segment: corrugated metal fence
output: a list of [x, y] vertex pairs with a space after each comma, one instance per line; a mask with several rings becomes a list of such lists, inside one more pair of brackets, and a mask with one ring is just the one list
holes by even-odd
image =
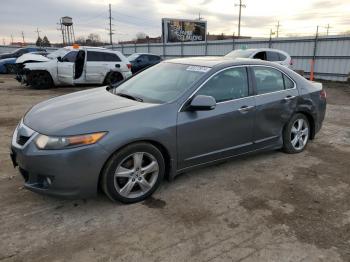
[[348, 79], [350, 70], [350, 36], [323, 36], [318, 38], [312, 37], [301, 37], [265, 39], [242, 39], [226, 40], [191, 43], [161, 44], [137, 44], [117, 45], [113, 48], [127, 55], [137, 52], [148, 52], [160, 55], [165, 58], [183, 57], [192, 56], [202, 56], [206, 55], [213, 56], [221, 56], [226, 54], [234, 49], [247, 48], [273, 48], [283, 50], [290, 54], [293, 60], [293, 68], [297, 70], [303, 70], [307, 77], [310, 73], [310, 60], [315, 58], [315, 77], [319, 79], [323, 79], [341, 81], [345, 81]]
[[[127, 56], [136, 52], [144, 52], [158, 54], [165, 58], [196, 56], [220, 56], [226, 54], [234, 49], [249, 48], [273, 48], [283, 50], [290, 54], [293, 60], [293, 69], [298, 70], [303, 70], [307, 77], [310, 73], [310, 60], [315, 58], [315, 78], [322, 79], [340, 81], [347, 81], [349, 76], [350, 68], [350, 35], [345, 36], [329, 36], [309, 37], [297, 37], [265, 39], [241, 39], [200, 42], [161, 44], [163, 43], [151, 44], [137, 44], [115, 45], [114, 49], [119, 51]], [[0, 46], [0, 52], [10, 51], [2, 48], [8, 48], [8, 46]], [[111, 48], [109, 45], [105, 47]]]

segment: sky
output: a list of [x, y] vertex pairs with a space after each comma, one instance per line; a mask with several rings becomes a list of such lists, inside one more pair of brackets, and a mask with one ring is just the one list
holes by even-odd
[[[60, 16], [69, 16], [73, 18], [75, 37], [86, 36], [91, 33], [99, 34], [103, 41], [108, 41], [108, 3], [112, 4], [113, 29], [116, 31], [113, 37], [114, 42], [134, 39], [137, 32], [143, 32], [152, 37], [161, 36], [161, 17], [174, 18], [197, 19], [199, 14], [207, 21], [209, 34], [237, 34], [239, 8], [235, 6], [240, 0], [112, 0], [0, 0], [0, 44], [8, 44], [11, 40], [11, 34], [15, 42], [22, 40], [22, 30], [26, 42], [34, 42], [37, 37], [37, 27], [42, 38], [46, 34], [51, 42], [61, 42], [61, 36], [57, 29]], [[319, 0], [242, 0], [246, 7], [242, 9], [241, 35], [259, 37], [268, 37], [271, 29], [276, 32], [277, 21], [281, 22], [279, 36], [306, 35], [314, 35], [318, 24], [321, 35], [326, 33], [328, 24], [330, 25], [329, 34], [339, 34], [350, 30], [350, 0], [335, 0], [331, 1]]]

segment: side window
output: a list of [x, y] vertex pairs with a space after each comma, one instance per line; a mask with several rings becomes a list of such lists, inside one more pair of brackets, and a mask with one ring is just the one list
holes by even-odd
[[152, 62], [155, 62], [160, 61], [160, 57], [156, 56], [149, 56], [149, 60]]
[[287, 77], [288, 76], [283, 75], [285, 89], [289, 89], [294, 88], [294, 82]]
[[265, 53], [267, 53], [267, 60], [270, 61], [281, 61], [279, 57], [279, 54], [276, 52], [269, 51]]
[[254, 74], [256, 82], [257, 94], [262, 94], [279, 91], [284, 90], [284, 83], [283, 76], [281, 72], [275, 69], [266, 67], [253, 67]]
[[104, 53], [104, 61], [113, 62], [120, 62], [121, 60], [116, 54], [112, 53]]
[[282, 53], [278, 53], [279, 57], [279, 61], [283, 61], [286, 60], [287, 57], [283, 54]]
[[148, 56], [144, 55], [140, 55], [142, 56], [138, 57], [138, 60], [141, 60], [142, 63], [144, 63], [148, 62], [149, 58], [148, 60]]
[[73, 64], [76, 60], [76, 57], [78, 53], [78, 51], [72, 51], [68, 53], [62, 58], [62, 62], [73, 62]]
[[87, 51], [87, 61], [93, 62], [98, 61], [105, 61], [104, 58], [104, 54], [103, 52]]
[[255, 59], [266, 60], [266, 52], [257, 52], [259, 53], [255, 54], [253, 58]]
[[224, 71], [219, 73], [213, 77], [204, 85], [202, 87], [197, 93], [197, 95], [206, 95], [211, 96], [215, 98], [216, 102], [221, 102], [241, 98], [248, 96], [248, 86], [247, 71], [245, 67], [236, 68], [228, 69]]

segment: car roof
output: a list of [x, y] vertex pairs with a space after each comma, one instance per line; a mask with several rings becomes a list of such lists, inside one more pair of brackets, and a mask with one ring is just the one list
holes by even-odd
[[120, 54], [120, 52], [116, 50], [113, 50], [102, 47], [86, 46], [76, 46], [78, 47], [72, 46], [68, 46], [64, 47], [65, 49], [72, 50], [81, 50], [85, 49], [85, 50], [106, 52], [115, 53]]
[[134, 56], [134, 54], [141, 55], [147, 55], [157, 56], [161, 57], [159, 55], [151, 53], [133, 53]]
[[239, 49], [233, 50], [231, 51], [241, 50], [254, 52], [261, 51], [272, 51], [281, 53], [286, 54], [288, 54], [284, 51], [279, 49], [265, 48], [252, 48], [248, 49]]
[[207, 57], [197, 57], [181, 58], [166, 60], [165, 62], [173, 63], [190, 65], [208, 67], [214, 67], [223, 66], [221, 67], [240, 65], [270, 65], [277, 66], [275, 65], [277, 64], [266, 61], [255, 59], [241, 58], [237, 58], [233, 59], [228, 57], [211, 57], [205, 56]]

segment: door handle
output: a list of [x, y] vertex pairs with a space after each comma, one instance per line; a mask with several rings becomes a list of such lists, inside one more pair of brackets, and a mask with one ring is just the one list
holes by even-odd
[[289, 95], [285, 97], [284, 100], [287, 101], [291, 100], [295, 98], [295, 96]]
[[255, 107], [253, 106], [249, 106], [245, 105], [238, 109], [239, 112], [244, 113], [248, 112], [249, 111], [253, 108]]

